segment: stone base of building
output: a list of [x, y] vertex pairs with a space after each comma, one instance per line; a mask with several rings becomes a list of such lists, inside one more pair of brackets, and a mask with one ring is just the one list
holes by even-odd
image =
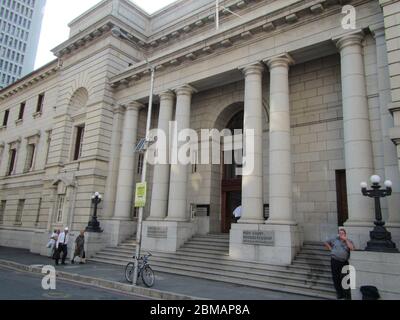
[[362, 300], [362, 295], [359, 289], [363, 286], [373, 286], [377, 288], [382, 300], [400, 300], [400, 253], [384, 253], [376, 252], [356, 251], [351, 253], [350, 264], [356, 269], [356, 289], [352, 291], [352, 300]]
[[108, 220], [100, 220], [100, 226], [103, 230], [104, 238], [108, 245], [112, 246], [116, 246], [129, 238], [133, 236], [137, 233], [137, 221], [127, 220], [112, 219]]
[[[356, 226], [350, 223], [350, 224], [345, 223], [345, 227], [348, 237], [348, 238], [352, 240], [357, 250], [364, 250], [367, 246], [368, 241], [370, 241], [370, 233], [374, 227], [373, 223], [361, 226]], [[392, 241], [396, 244], [397, 248], [400, 248], [400, 227], [393, 227], [387, 226], [387, 230], [391, 233], [392, 237]]]
[[301, 246], [300, 240], [301, 238], [298, 226], [293, 225], [243, 224], [240, 223], [232, 225], [230, 236], [230, 257], [239, 260], [246, 260], [260, 262], [275, 265], [290, 265]]
[[[16, 228], [10, 227], [0, 227], [0, 246], [22, 249], [32, 250], [32, 248], [38, 245], [36, 240], [34, 246], [32, 241], [34, 237], [35, 231], [34, 229], [21, 228], [15, 227]], [[43, 243], [43, 247], [46, 247], [47, 242]], [[35, 248], [36, 252], [39, 248]]]
[[197, 233], [197, 225], [193, 222], [167, 221], [161, 220], [163, 221], [143, 221], [142, 238], [142, 246], [143, 250], [163, 252], [175, 252]]

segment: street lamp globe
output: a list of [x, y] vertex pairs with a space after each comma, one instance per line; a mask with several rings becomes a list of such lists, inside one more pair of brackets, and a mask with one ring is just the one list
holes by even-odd
[[376, 175], [372, 175], [374, 176], [371, 176], [371, 180], [372, 184], [378, 184], [382, 181], [381, 180], [380, 176]]
[[390, 188], [392, 188], [393, 185], [392, 181], [388, 180], [387, 179], [384, 183], [385, 187]]
[[362, 189], [364, 189], [368, 188], [368, 184], [366, 182], [362, 182], [360, 185]]

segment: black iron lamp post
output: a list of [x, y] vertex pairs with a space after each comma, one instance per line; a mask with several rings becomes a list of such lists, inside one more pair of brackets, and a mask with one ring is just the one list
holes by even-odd
[[86, 229], [87, 232], [91, 232], [100, 233], [104, 231], [100, 228], [100, 224], [97, 219], [97, 212], [98, 204], [100, 204], [102, 200], [102, 197], [100, 193], [98, 192], [96, 192], [92, 197], [92, 202], [94, 205], [94, 211], [91, 220], [90, 220]]
[[375, 226], [373, 231], [370, 232], [370, 239], [365, 250], [367, 251], [386, 252], [394, 253], [399, 252], [395, 245], [392, 241], [391, 237], [391, 233], [387, 231], [385, 227], [385, 223], [382, 218], [382, 214], [380, 202], [380, 199], [386, 197], [391, 196], [392, 192], [392, 182], [388, 180], [384, 183], [386, 189], [380, 189], [382, 188], [380, 184], [381, 180], [379, 176], [375, 175], [371, 177], [372, 186], [372, 190], [368, 190], [368, 184], [365, 182], [361, 183], [362, 193], [365, 196], [375, 199], [375, 217], [376, 221], [374, 222]]

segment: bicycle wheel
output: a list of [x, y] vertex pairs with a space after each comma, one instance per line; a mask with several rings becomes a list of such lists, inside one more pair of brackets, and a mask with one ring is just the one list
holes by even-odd
[[125, 269], [125, 274], [126, 280], [130, 283], [134, 282], [133, 281], [134, 267], [134, 263], [130, 262], [132, 263], [128, 263]]
[[142, 278], [143, 282], [147, 287], [151, 287], [154, 286], [155, 280], [154, 272], [153, 271], [149, 265], [147, 265], [143, 268], [142, 273]]

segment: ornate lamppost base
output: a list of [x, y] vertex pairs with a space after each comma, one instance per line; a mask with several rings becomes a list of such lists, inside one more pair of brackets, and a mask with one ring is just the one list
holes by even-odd
[[399, 251], [396, 247], [396, 245], [392, 240], [390, 231], [389, 233], [384, 226], [375, 226], [374, 230], [370, 232], [370, 236], [371, 240], [367, 244], [366, 251], [382, 252], [391, 253], [398, 253]]
[[96, 217], [92, 217], [92, 219], [89, 223], [85, 230], [86, 232], [101, 233], [104, 231], [100, 228], [100, 223], [98, 222]]

